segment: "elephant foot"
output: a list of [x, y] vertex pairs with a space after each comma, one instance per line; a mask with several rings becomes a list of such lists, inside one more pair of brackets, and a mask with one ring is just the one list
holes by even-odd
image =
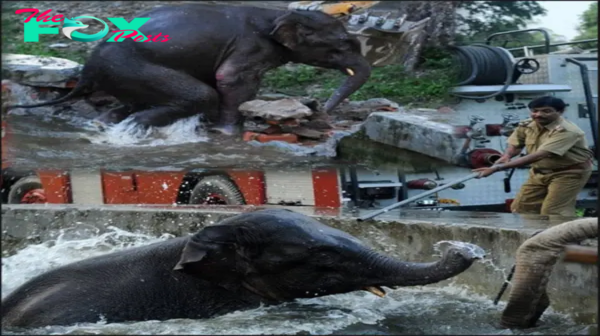
[[303, 125], [307, 127], [316, 130], [321, 130], [323, 131], [327, 130], [331, 130], [333, 127], [330, 125], [329, 120], [329, 115], [325, 113], [321, 112], [316, 112], [318, 113], [313, 114], [309, 121]]

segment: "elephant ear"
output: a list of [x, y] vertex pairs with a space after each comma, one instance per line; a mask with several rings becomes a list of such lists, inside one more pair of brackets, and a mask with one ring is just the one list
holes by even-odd
[[252, 272], [253, 268], [250, 262], [255, 249], [245, 238], [247, 230], [237, 225], [214, 225], [207, 227], [189, 239], [181, 253], [180, 259], [173, 270], [180, 271], [218, 284], [229, 289], [240, 286], [239, 284], [247, 274]]
[[304, 15], [291, 11], [277, 18], [274, 22], [275, 26], [270, 33], [270, 36], [279, 43], [292, 50], [296, 50], [299, 46], [303, 45], [306, 39], [307, 35], [315, 33], [315, 30], [310, 19]]

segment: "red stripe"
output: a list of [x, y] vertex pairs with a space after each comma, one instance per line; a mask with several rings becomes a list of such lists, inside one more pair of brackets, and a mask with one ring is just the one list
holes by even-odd
[[315, 207], [341, 207], [341, 200], [338, 179], [338, 172], [336, 168], [320, 168], [312, 170], [312, 178], [314, 191]]

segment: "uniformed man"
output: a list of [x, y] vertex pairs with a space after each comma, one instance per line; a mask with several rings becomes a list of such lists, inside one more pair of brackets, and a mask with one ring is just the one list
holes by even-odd
[[[472, 171], [481, 173], [478, 178], [486, 177], [498, 171], [530, 165], [529, 177], [515, 198], [511, 206], [512, 213], [529, 213], [549, 215], [575, 216], [575, 206], [577, 196], [589, 179], [592, 171], [592, 163], [593, 153], [587, 146], [584, 133], [580, 128], [562, 117], [566, 106], [563, 100], [550, 96], [544, 96], [531, 101], [528, 105], [531, 112], [531, 118], [521, 122], [508, 139], [508, 147], [503, 155], [492, 167], [475, 169]], [[527, 150], [527, 155], [511, 161], [513, 157], [520, 154], [524, 146]]]

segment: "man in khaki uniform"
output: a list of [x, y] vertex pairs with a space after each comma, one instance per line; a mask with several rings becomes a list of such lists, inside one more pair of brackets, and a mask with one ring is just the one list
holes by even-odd
[[[512, 203], [511, 210], [516, 213], [529, 213], [549, 215], [575, 216], [575, 206], [577, 196], [589, 179], [592, 171], [592, 164], [593, 152], [588, 148], [583, 131], [578, 127], [562, 117], [566, 105], [561, 99], [550, 96], [546, 96], [535, 99], [528, 104], [531, 114], [531, 118], [521, 122], [508, 139], [508, 147], [503, 155], [492, 167], [475, 169], [472, 172], [480, 172], [479, 178], [486, 177], [498, 171], [527, 165], [531, 166], [528, 179], [524, 184]], [[511, 161], [511, 158], [520, 154], [524, 146], [527, 150], [527, 155]]]

